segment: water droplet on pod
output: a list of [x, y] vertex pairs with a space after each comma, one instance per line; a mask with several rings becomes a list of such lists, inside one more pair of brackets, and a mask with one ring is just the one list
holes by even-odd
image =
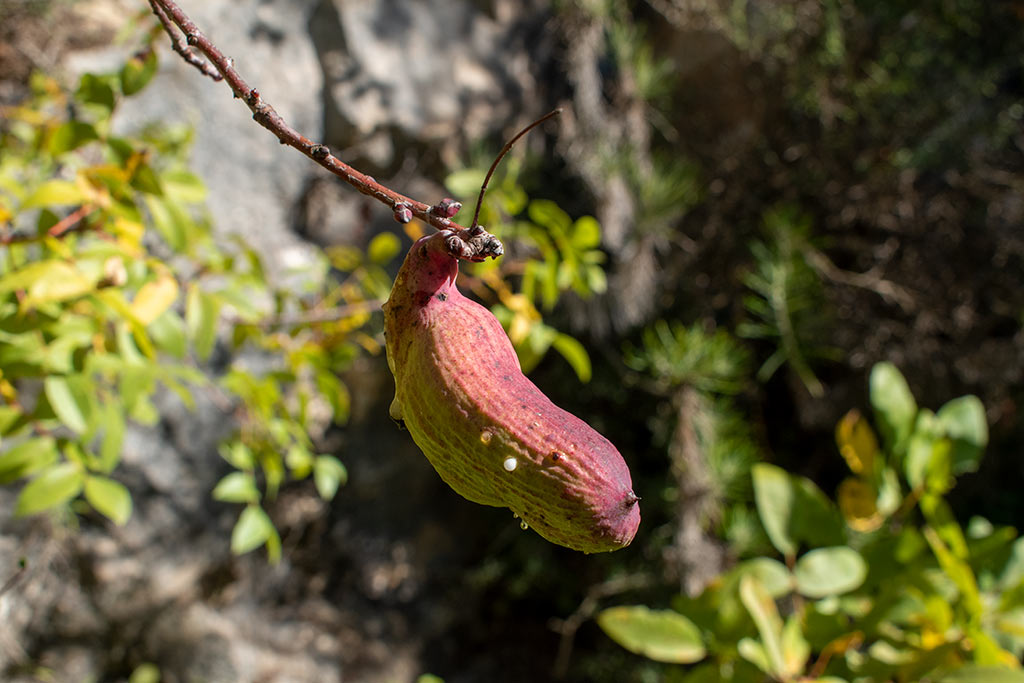
[[517, 458], [510, 456], [503, 461], [503, 466], [506, 471], [511, 472], [515, 470], [518, 464]]
[[527, 530], [529, 527], [527, 523], [528, 522], [522, 521], [520, 523], [520, 528], [523, 530]]
[[480, 440], [482, 444], [487, 445], [492, 441], [493, 436], [491, 432], [485, 430], [481, 432], [480, 436]]
[[519, 517], [518, 513], [514, 512], [513, 511], [513, 515], [514, 519], [519, 519]]

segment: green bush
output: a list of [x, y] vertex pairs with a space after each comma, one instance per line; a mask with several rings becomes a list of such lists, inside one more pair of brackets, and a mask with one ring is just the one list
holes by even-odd
[[596, 617], [604, 632], [625, 648], [656, 661], [690, 665], [669, 678], [682, 681], [780, 681], [975, 680], [1024, 681], [1019, 659], [1024, 652], [1024, 542], [1011, 527], [997, 527], [977, 516], [963, 529], [944, 498], [959, 475], [976, 470], [988, 439], [984, 410], [976, 396], [966, 396], [949, 401], [936, 412], [918, 406], [901, 374], [892, 364], [881, 363], [871, 372], [870, 397], [879, 438], [867, 419], [854, 409], [841, 420], [835, 432], [838, 448], [850, 471], [833, 501], [809, 480], [763, 462], [752, 467], [751, 478], [758, 518], [778, 555], [747, 558], [721, 576], [697, 598], [677, 597], [671, 610], [655, 610], [642, 605], [611, 607]]

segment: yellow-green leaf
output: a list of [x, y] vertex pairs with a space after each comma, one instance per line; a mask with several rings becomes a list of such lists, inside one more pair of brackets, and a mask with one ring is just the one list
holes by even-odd
[[603, 610], [597, 617], [598, 624], [606, 634], [625, 649], [657, 661], [683, 664], [696, 662], [707, 656], [699, 628], [683, 615], [671, 610], [652, 610], [644, 606], [621, 606]]
[[401, 243], [398, 237], [392, 233], [384, 232], [375, 236], [370, 242], [366, 253], [372, 262], [383, 265], [388, 263], [397, 255], [401, 248]]
[[42, 512], [57, 506], [75, 497], [82, 491], [85, 475], [80, 465], [72, 462], [66, 462], [52, 466], [45, 470], [23, 488], [17, 500], [15, 511], [16, 516], [25, 516]]
[[55, 462], [58, 457], [55, 440], [51, 437], [47, 436], [29, 439], [14, 446], [5, 452], [0, 453], [0, 484], [6, 484], [21, 478], [35, 473], [49, 466]]
[[321, 498], [328, 500], [332, 500], [339, 487], [347, 482], [347, 471], [344, 465], [334, 456], [322, 455], [316, 458], [314, 465], [314, 481]]
[[837, 425], [836, 432], [836, 439], [839, 450], [853, 473], [868, 476], [873, 473], [875, 460], [878, 450], [878, 443], [870, 426], [856, 409], [848, 412]]
[[254, 477], [251, 473], [238, 471], [230, 473], [221, 479], [214, 489], [212, 495], [215, 500], [227, 502], [238, 502], [253, 503], [258, 502], [260, 495], [257, 489]]
[[178, 284], [173, 276], [166, 274], [153, 281], [145, 283], [139, 290], [131, 304], [131, 310], [134, 317], [144, 325], [150, 324], [174, 303], [178, 295]]
[[88, 420], [88, 415], [90, 411], [89, 398], [80, 378], [70, 378], [66, 376], [52, 375], [44, 379], [44, 389], [47, 399], [57, 416], [65, 426], [80, 434], [87, 430]]
[[252, 551], [267, 542], [276, 532], [269, 517], [263, 509], [256, 505], [249, 505], [242, 512], [232, 532], [231, 545], [232, 552], [240, 555]]
[[43, 183], [21, 203], [21, 210], [33, 208], [81, 204], [86, 200], [86, 196], [81, 187], [74, 182], [62, 180], [51, 180]]
[[783, 676], [786, 669], [781, 640], [784, 626], [773, 598], [753, 575], [747, 574], [740, 579], [740, 598], [756, 625], [771, 673], [779, 677]]
[[90, 476], [85, 479], [84, 490], [84, 496], [93, 508], [105, 516], [119, 526], [124, 525], [131, 516], [132, 508], [132, 501], [130, 493], [124, 485], [114, 480], [99, 476]]

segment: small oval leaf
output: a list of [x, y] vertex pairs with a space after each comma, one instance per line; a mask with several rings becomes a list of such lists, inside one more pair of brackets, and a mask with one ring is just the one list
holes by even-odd
[[109, 478], [97, 476], [90, 476], [85, 480], [84, 495], [92, 507], [119, 526], [124, 525], [131, 516], [132, 508], [132, 500], [128, 489], [120, 483]]
[[57, 506], [75, 497], [81, 492], [84, 481], [84, 473], [77, 463], [66, 462], [52, 466], [45, 470], [23, 488], [16, 503], [15, 512], [16, 516], [25, 516], [42, 512]]
[[696, 625], [684, 616], [671, 610], [652, 610], [644, 606], [620, 606], [604, 610], [597, 616], [597, 622], [607, 635], [627, 650], [661, 662], [686, 664], [699, 661], [707, 655], [703, 644], [700, 632]]
[[232, 552], [239, 555], [252, 551], [267, 542], [275, 532], [273, 525], [265, 511], [256, 505], [249, 505], [242, 512], [232, 532], [231, 545]]
[[813, 550], [800, 557], [794, 569], [797, 591], [808, 597], [819, 598], [846, 593], [859, 587], [863, 582], [867, 573], [866, 563], [857, 551], [845, 546], [822, 548]]

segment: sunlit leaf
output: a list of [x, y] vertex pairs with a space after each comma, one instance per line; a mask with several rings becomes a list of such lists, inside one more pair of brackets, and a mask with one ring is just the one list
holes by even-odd
[[953, 475], [976, 470], [984, 450], [988, 442], [988, 428], [983, 405], [976, 396], [968, 395], [950, 401], [940, 408], [936, 415], [938, 424], [948, 438], [952, 440], [951, 465]]
[[401, 249], [401, 241], [395, 234], [388, 232], [381, 232], [374, 237], [370, 242], [367, 249], [367, 255], [372, 262], [382, 265], [386, 265], [398, 254]]
[[260, 496], [253, 475], [247, 472], [236, 471], [228, 474], [220, 480], [214, 489], [212, 495], [214, 499], [226, 502], [235, 502], [254, 503], [259, 501]]
[[579, 250], [583, 250], [595, 248], [600, 244], [601, 234], [600, 224], [593, 216], [583, 216], [575, 221], [572, 228], [570, 240], [574, 247]]
[[327, 455], [320, 455], [315, 460], [313, 473], [315, 485], [320, 496], [325, 500], [332, 500], [339, 487], [347, 482], [347, 471], [345, 467], [337, 458]]
[[119, 526], [124, 525], [130, 517], [132, 512], [132, 500], [128, 489], [122, 484], [109, 478], [97, 476], [88, 476], [85, 481], [84, 488], [84, 496], [91, 506]]
[[1024, 672], [1017, 670], [1002, 667], [982, 666], [971, 666], [962, 667], [949, 672], [937, 679], [938, 683], [1024, 683]]
[[130, 96], [142, 90], [150, 81], [156, 72], [158, 63], [155, 50], [149, 49], [144, 54], [131, 57], [123, 66], [120, 73], [121, 87], [124, 94]]
[[870, 389], [870, 399], [881, 433], [890, 450], [897, 453], [902, 453], [913, 428], [918, 407], [905, 379], [895, 365], [887, 362], [880, 362], [872, 368], [869, 385]]
[[88, 390], [88, 383], [81, 377], [72, 377], [52, 375], [44, 379], [44, 388], [47, 399], [57, 416], [64, 425], [76, 432], [81, 433], [87, 431], [88, 421], [88, 416], [91, 411]]
[[856, 531], [864, 533], [874, 531], [882, 525], [884, 518], [880, 513], [877, 504], [877, 494], [873, 486], [868, 482], [856, 477], [847, 477], [840, 485], [837, 492], [837, 501], [841, 512], [848, 525]]
[[763, 525], [773, 545], [783, 554], [789, 556], [795, 555], [801, 542], [813, 547], [841, 544], [845, 542], [842, 521], [834, 505], [813, 482], [806, 478], [789, 474], [780, 468], [766, 463], [757, 463], [751, 470], [756, 506]]
[[707, 656], [699, 628], [684, 616], [672, 610], [652, 610], [644, 606], [621, 606], [603, 610], [597, 617], [598, 624], [606, 634], [625, 649], [657, 661], [683, 664], [696, 662]]
[[131, 310], [134, 317], [144, 325], [148, 325], [167, 310], [176, 301], [178, 294], [178, 285], [176, 279], [171, 274], [165, 274], [152, 281], [146, 283], [140, 288], [131, 304]]
[[867, 573], [867, 565], [857, 551], [845, 546], [821, 548], [810, 551], [798, 559], [794, 569], [794, 575], [797, 589], [801, 594], [813, 598], [819, 598], [846, 593], [855, 589], [863, 583]]
[[748, 560], [738, 565], [737, 570], [744, 574], [748, 573], [756, 577], [765, 590], [774, 598], [780, 598], [790, 593], [793, 588], [793, 578], [789, 569], [783, 563], [771, 558], [761, 557]]
[[51, 466], [25, 485], [18, 497], [14, 513], [19, 516], [25, 516], [45, 511], [66, 502], [79, 494], [84, 484], [85, 475], [79, 463], [66, 462]]
[[563, 333], [557, 333], [551, 341], [551, 345], [572, 367], [581, 382], [586, 383], [590, 381], [592, 370], [589, 356], [584, 346], [576, 339]]
[[49, 180], [42, 184], [22, 202], [20, 208], [24, 210], [32, 208], [82, 204], [87, 198], [81, 187], [73, 182], [62, 180]]
[[878, 443], [870, 426], [857, 410], [851, 410], [838, 422], [836, 430], [836, 439], [839, 450], [853, 473], [870, 475], [874, 470], [874, 464], [878, 451]]
[[81, 121], [68, 121], [57, 127], [49, 141], [49, 150], [51, 154], [58, 156], [100, 138], [93, 126]]
[[220, 303], [218, 299], [200, 289], [198, 285], [192, 284], [189, 288], [186, 303], [186, 327], [189, 335], [192, 339], [196, 354], [202, 361], [208, 358], [214, 348], [217, 337], [217, 325], [220, 308]]
[[0, 484], [5, 484], [40, 471], [54, 463], [58, 457], [55, 440], [49, 436], [32, 438], [12, 446], [0, 455]]
[[263, 509], [256, 505], [248, 505], [242, 512], [232, 531], [231, 544], [232, 552], [239, 555], [249, 552], [265, 544], [276, 532], [269, 517]]
[[740, 579], [740, 599], [756, 625], [769, 667], [768, 672], [780, 678], [784, 676], [786, 669], [781, 643], [783, 624], [774, 600], [771, 596], [753, 575], [747, 574]]

